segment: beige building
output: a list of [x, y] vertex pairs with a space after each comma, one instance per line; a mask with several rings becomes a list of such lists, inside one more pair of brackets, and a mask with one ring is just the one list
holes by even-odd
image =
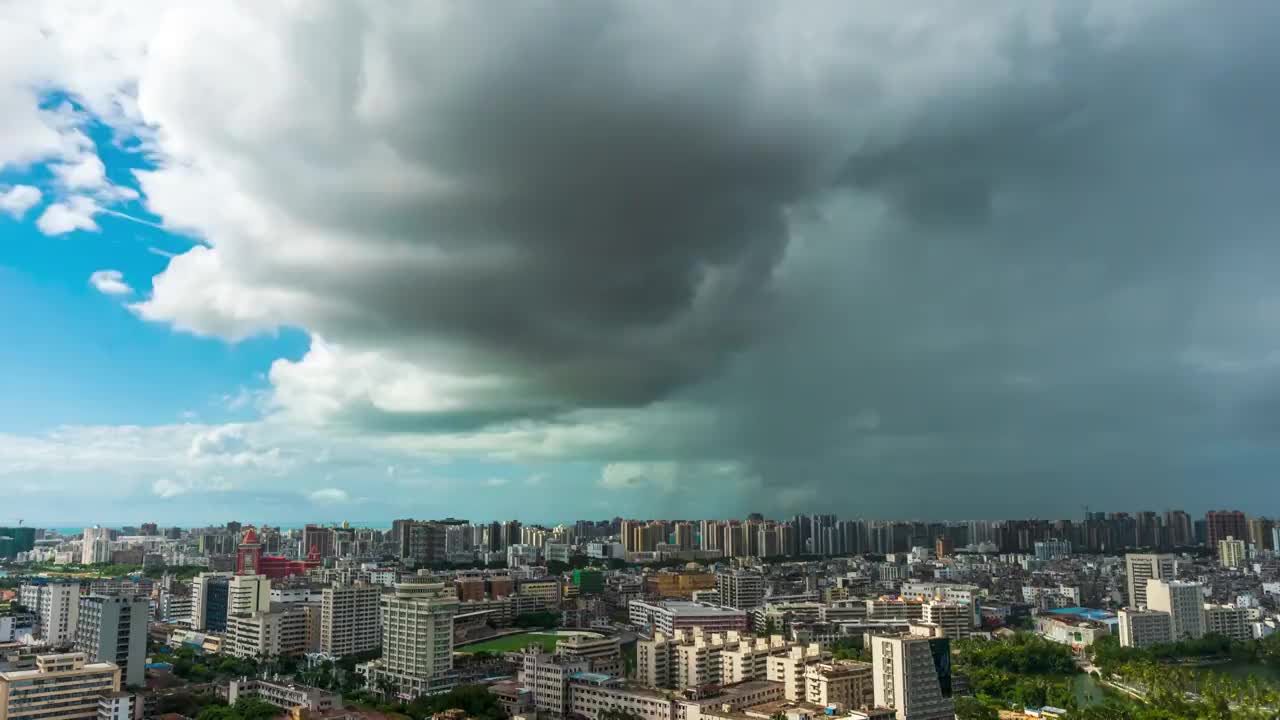
[[1148, 579], [1146, 591], [1148, 610], [1168, 613], [1170, 617], [1170, 632], [1172, 641], [1201, 638], [1205, 633], [1205, 626], [1203, 608], [1205, 600], [1200, 583]]
[[[955, 711], [952, 699], [949, 654], [949, 638], [928, 638], [905, 635], [869, 635], [866, 640], [870, 644], [873, 660], [874, 705], [894, 709], [898, 720], [954, 720]], [[945, 663], [939, 661], [946, 655]]]
[[925, 603], [922, 616], [922, 622], [939, 627], [944, 636], [958, 639], [968, 638], [972, 633], [972, 607], [965, 604], [934, 600]]
[[319, 647], [320, 651], [332, 656], [339, 657], [368, 651], [381, 646], [381, 586], [357, 583], [353, 585], [337, 585], [323, 589], [320, 611], [320, 628]]
[[98, 716], [100, 697], [105, 693], [119, 693], [121, 680], [119, 667], [110, 663], [88, 663], [84, 652], [37, 656], [35, 670], [0, 672], [0, 720], [89, 720]]
[[396, 585], [394, 594], [382, 595], [382, 609], [383, 656], [364, 666], [370, 687], [377, 688], [382, 681], [390, 682], [402, 699], [411, 699], [420, 695], [446, 691], [455, 685], [456, 676], [453, 672], [453, 619], [459, 607], [453, 587], [416, 578]]
[[326, 690], [298, 684], [272, 682], [260, 679], [231, 680], [228, 686], [228, 703], [234, 706], [239, 698], [257, 698], [279, 708], [290, 711], [297, 710], [315, 713], [325, 713], [343, 708], [341, 695]]
[[[790, 642], [777, 635], [767, 638], [745, 636], [735, 631], [712, 633], [696, 628], [671, 634], [657, 633], [651, 638], [640, 638], [637, 642], [637, 682], [648, 687], [671, 688], [694, 688], [714, 684], [725, 685], [754, 680], [777, 679], [780, 683], [789, 672], [791, 680], [789, 699], [803, 695], [804, 664], [825, 659], [818, 645]], [[801, 660], [795, 665], [788, 659], [798, 650]]]
[[229, 614], [226, 634], [222, 648], [225, 653], [244, 658], [284, 656], [297, 656], [313, 650], [309, 641], [311, 636], [308, 620], [309, 611], [305, 605], [286, 605], [276, 604], [269, 610], [245, 614]]
[[615, 676], [624, 676], [625, 666], [621, 651], [621, 643], [619, 637], [592, 637], [584, 635], [571, 635], [558, 641], [555, 654], [570, 660], [584, 660], [588, 662], [590, 672]]
[[1174, 556], [1170, 554], [1139, 554], [1131, 553], [1125, 555], [1128, 606], [1136, 608], [1146, 607], [1147, 603], [1146, 591], [1148, 579], [1166, 580], [1173, 579], [1175, 574], [1175, 565]]
[[251, 614], [269, 609], [271, 602], [271, 584], [268, 577], [260, 575], [237, 575], [232, 577], [229, 583], [228, 598], [228, 616], [232, 615]]
[[874, 706], [874, 690], [873, 665], [869, 663], [850, 661], [812, 663], [806, 666], [805, 675], [805, 701], [824, 707], [834, 705], [844, 709], [859, 709]]
[[1227, 568], [1243, 568], [1247, 563], [1246, 545], [1244, 540], [1237, 539], [1232, 536], [1228, 536], [1218, 542], [1218, 552], [1221, 566]]
[[920, 620], [923, 616], [925, 603], [921, 600], [916, 598], [896, 597], [882, 597], [866, 600], [866, 618], [874, 620]]
[[[807, 671], [810, 665], [829, 659], [829, 654], [824, 653], [817, 643], [806, 646], [792, 645], [785, 652], [768, 656], [766, 662], [766, 674], [764, 679], [783, 684], [785, 699], [793, 701], [803, 701], [807, 695]], [[757, 677], [743, 679], [762, 679]]]
[[1119, 623], [1118, 627], [1121, 646], [1141, 648], [1170, 642], [1173, 638], [1170, 613], [1143, 609], [1126, 608], [1118, 612]]

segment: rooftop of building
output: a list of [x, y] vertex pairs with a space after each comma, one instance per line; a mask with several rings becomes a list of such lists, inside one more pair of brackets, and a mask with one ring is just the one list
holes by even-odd
[[1094, 609], [1077, 606], [1075, 607], [1062, 608], [1047, 611], [1047, 614], [1063, 616], [1075, 616], [1086, 620], [1099, 621], [1105, 621], [1114, 619], [1116, 615], [1110, 611], [1099, 609]]

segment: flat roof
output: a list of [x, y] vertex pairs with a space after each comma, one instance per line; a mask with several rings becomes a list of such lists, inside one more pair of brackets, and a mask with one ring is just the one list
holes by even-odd
[[1103, 621], [1115, 618], [1115, 614], [1105, 610], [1080, 607], [1065, 608], [1050, 610], [1047, 614], [1060, 615], [1072, 615], [1091, 620]]

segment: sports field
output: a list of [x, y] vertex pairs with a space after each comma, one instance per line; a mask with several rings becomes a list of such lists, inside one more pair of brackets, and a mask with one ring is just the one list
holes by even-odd
[[554, 651], [558, 638], [554, 635], [543, 633], [521, 633], [514, 635], [504, 636], [465, 646], [456, 648], [457, 652], [470, 654], [485, 651], [493, 653], [509, 652], [521, 650], [531, 644], [539, 644], [548, 652]]

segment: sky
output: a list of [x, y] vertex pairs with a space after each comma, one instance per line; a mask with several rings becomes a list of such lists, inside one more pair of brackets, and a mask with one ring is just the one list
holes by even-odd
[[1257, 514], [1279, 513], [1280, 333], [1278, 261], [1280, 6], [1270, 2], [943, 0], [912, 8], [893, 2], [534, 2], [494, 6], [467, 2], [92, 2], [0, 3], [0, 513], [0, 525], [335, 521], [448, 516], [552, 522], [611, 517], [723, 517], [821, 512], [873, 518], [1079, 517], [1082, 511], [1238, 508]]

